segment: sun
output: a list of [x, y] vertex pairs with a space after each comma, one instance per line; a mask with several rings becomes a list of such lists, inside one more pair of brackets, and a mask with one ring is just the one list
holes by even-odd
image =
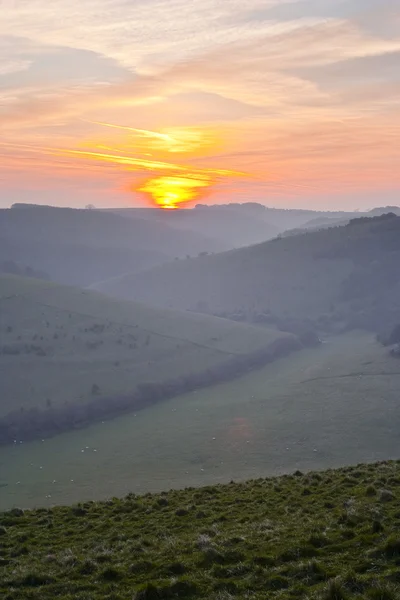
[[153, 203], [160, 208], [170, 210], [174, 210], [188, 203], [201, 197], [202, 193], [211, 185], [211, 177], [204, 174], [200, 175], [196, 174], [192, 176], [161, 176], [149, 179], [137, 190], [150, 196]]

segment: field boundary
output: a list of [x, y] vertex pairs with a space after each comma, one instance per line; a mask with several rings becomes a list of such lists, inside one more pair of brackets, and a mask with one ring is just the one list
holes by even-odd
[[32, 408], [25, 411], [13, 411], [0, 419], [0, 445], [10, 444], [16, 441], [24, 441], [53, 436], [61, 432], [84, 427], [101, 420], [110, 419], [132, 411], [137, 411], [188, 392], [233, 380], [251, 371], [262, 367], [303, 348], [299, 339], [294, 336], [290, 336], [276, 340], [262, 349], [245, 355], [230, 355], [230, 360], [200, 372], [190, 374], [171, 380], [160, 383], [142, 383], [130, 394], [108, 397], [98, 397], [84, 404], [69, 403], [57, 408], [50, 407], [45, 409]]

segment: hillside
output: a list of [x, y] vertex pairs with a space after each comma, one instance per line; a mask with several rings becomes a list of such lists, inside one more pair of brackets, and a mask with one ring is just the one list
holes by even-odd
[[[192, 209], [183, 209], [176, 211], [170, 211], [140, 208], [118, 209], [109, 209], [114, 213], [130, 218], [141, 218], [158, 221], [181, 230], [192, 231], [217, 239], [224, 243], [228, 249], [241, 247], [266, 241], [275, 237], [280, 233], [311, 228], [321, 228], [334, 223], [346, 223], [351, 219], [361, 215], [366, 217], [367, 213], [360, 213], [340, 211], [333, 212], [309, 210], [272, 208], [255, 202], [233, 203], [221, 205], [208, 205], [198, 204]], [[381, 214], [382, 209], [375, 209], [374, 216]]]
[[127, 275], [100, 286], [100, 290], [111, 295], [143, 301], [166, 307], [195, 310], [242, 320], [276, 324], [281, 327], [288, 327], [297, 322], [307, 327], [311, 325], [327, 331], [340, 331], [349, 327], [370, 327], [374, 330], [398, 322], [400, 318], [400, 217], [385, 215], [371, 219], [362, 218], [351, 221], [348, 225], [305, 234], [275, 239], [265, 243], [213, 256], [203, 256], [196, 259], [179, 261], [149, 270], [136, 275]]
[[127, 218], [135, 219], [139, 217], [161, 223], [180, 231], [190, 232], [194, 235], [209, 236], [223, 244], [225, 249], [237, 248], [268, 240], [274, 237], [279, 233], [280, 229], [263, 218], [266, 208], [260, 205], [256, 205], [252, 208], [247, 205], [231, 204], [224, 206], [202, 206], [191, 209], [186, 209], [173, 211], [152, 209], [111, 209], [115, 213]]
[[11, 441], [15, 438], [26, 439], [64, 430], [132, 409], [138, 409], [184, 391], [236, 376], [242, 372], [300, 347], [296, 337], [197, 314], [155, 309], [132, 303], [114, 300], [91, 291], [65, 287], [50, 282], [0, 275], [0, 399], [0, 441]]
[[390, 459], [398, 456], [400, 361], [396, 359], [367, 332], [349, 332], [329, 339], [318, 347], [304, 349], [231, 380], [180, 395], [137, 412], [133, 412], [77, 430], [72, 430], [48, 439], [11, 444], [0, 449], [0, 511], [16, 506], [33, 507], [104, 499], [129, 493], [159, 492], [165, 489], [207, 485], [287, 473], [298, 469], [305, 471], [340, 467], [344, 465]]
[[45, 599], [159, 600], [171, 598], [222, 599], [308, 598], [318, 600], [399, 600], [399, 561], [400, 553], [399, 520], [400, 499], [399, 462], [385, 463], [344, 468], [336, 471], [302, 473], [267, 479], [167, 492], [157, 495], [138, 496], [131, 494], [121, 499], [113, 498], [105, 502], [89, 502], [69, 507], [24, 511], [18, 508], [0, 515], [0, 533], [2, 541], [0, 593], [6, 600]]
[[3, 261], [11, 261], [28, 265], [35, 270], [44, 271], [54, 280], [63, 283], [83, 286], [128, 272], [133, 272], [180, 257], [191, 255], [195, 256], [204, 251], [210, 252], [223, 250], [230, 247], [208, 237], [174, 229], [165, 224], [143, 219], [127, 219], [109, 212], [60, 208], [30, 205], [16, 205], [13, 209], [0, 209], [0, 255]]

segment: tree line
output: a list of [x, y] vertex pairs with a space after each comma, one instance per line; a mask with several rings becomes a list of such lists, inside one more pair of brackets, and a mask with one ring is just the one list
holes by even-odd
[[226, 382], [302, 348], [302, 344], [296, 336], [288, 336], [277, 340], [266, 347], [248, 355], [233, 356], [226, 362], [207, 369], [198, 373], [190, 373], [182, 377], [160, 383], [142, 383], [138, 385], [135, 391], [130, 394], [110, 397], [105, 397], [95, 394], [93, 399], [83, 404], [71, 402], [57, 407], [47, 403], [47, 409], [32, 408], [13, 411], [0, 419], [0, 445], [22, 440], [26, 441], [44, 437], [48, 437], [65, 431], [84, 427], [92, 423], [117, 416], [132, 411], [137, 411], [173, 397], [218, 383]]

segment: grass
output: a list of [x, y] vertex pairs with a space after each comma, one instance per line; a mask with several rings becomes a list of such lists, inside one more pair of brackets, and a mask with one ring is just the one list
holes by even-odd
[[146, 382], [159, 383], [186, 375], [205, 371], [209, 368], [225, 363], [234, 356], [251, 354], [285, 335], [278, 332], [263, 330], [201, 315], [148, 308], [141, 305], [111, 299], [92, 291], [71, 288], [43, 281], [0, 275], [0, 394], [1, 398], [0, 417], [13, 410], [25, 410], [35, 407], [45, 410], [69, 403], [85, 403], [95, 396], [110, 397], [134, 392], [138, 384]]
[[[392, 458], [398, 456], [398, 417], [399, 364], [368, 333], [353, 333], [331, 339], [316, 349], [304, 350], [233, 381], [181, 396], [139, 412], [49, 439], [0, 448], [0, 508], [45, 506], [104, 498], [114, 494], [156, 492], [171, 487], [178, 488], [226, 482], [301, 470], [305, 471]], [[379, 497], [386, 486], [380, 482], [367, 490], [371, 497]]]
[[[85, 502], [69, 507], [40, 508], [32, 511], [11, 510], [0, 515], [1, 550], [0, 555], [0, 595], [5, 600], [47, 599], [76, 600], [157, 600], [177, 597], [220, 600], [277, 598], [281, 599], [304, 598], [319, 600], [399, 600], [400, 528], [400, 461], [303, 474], [299, 472], [270, 479], [255, 479], [245, 482], [141, 495], [129, 494], [123, 498], [113, 498], [103, 502]], [[391, 502], [385, 502], [367, 492], [371, 485], [389, 490], [392, 495]]]

